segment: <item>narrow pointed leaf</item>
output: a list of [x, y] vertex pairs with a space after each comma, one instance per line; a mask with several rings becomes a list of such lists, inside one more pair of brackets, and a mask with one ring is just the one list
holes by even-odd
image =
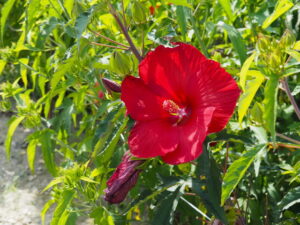
[[277, 113], [277, 99], [279, 80], [275, 77], [271, 77], [267, 82], [265, 87], [264, 94], [264, 98], [263, 102], [264, 106], [264, 112], [263, 117], [266, 128], [271, 134], [273, 142], [274, 140], [275, 142], [275, 128]]
[[10, 125], [9, 125], [7, 134], [5, 142], [6, 155], [8, 159], [10, 159], [11, 145], [13, 136], [16, 129], [19, 125], [25, 118], [24, 116], [20, 116], [22, 117], [17, 117], [11, 120]]
[[231, 4], [230, 0], [218, 0], [221, 5], [226, 13], [228, 17], [228, 18], [232, 23], [234, 20], [234, 18], [233, 13], [231, 8]]
[[289, 0], [279, 0], [277, 4], [273, 13], [268, 17], [266, 19], [263, 23], [262, 28], [265, 29], [271, 25], [274, 21], [286, 12], [293, 6], [293, 3]]
[[256, 55], [256, 52], [255, 52], [253, 53], [252, 54], [252, 55], [248, 57], [246, 61], [244, 63], [241, 69], [240, 76], [240, 83], [241, 87], [243, 90], [244, 92], [246, 83], [248, 71]]
[[245, 91], [242, 95], [239, 101], [238, 107], [239, 123], [241, 123], [252, 101], [258, 89], [261, 85], [264, 80], [264, 77], [263, 77], [260, 76], [256, 77], [252, 80], [248, 82], [247, 87]]
[[15, 0], [8, 0], [2, 7], [1, 11], [0, 28], [0, 41], [3, 42], [4, 33], [7, 19], [10, 12], [15, 2]]
[[240, 64], [242, 65], [245, 61], [247, 58], [247, 51], [246, 46], [241, 35], [239, 31], [234, 28], [234, 27], [224, 23], [225, 22], [219, 22], [219, 26], [227, 31], [229, 38], [231, 41], [235, 50], [237, 53], [240, 59]]
[[230, 197], [230, 195], [235, 188], [244, 176], [247, 170], [250, 166], [258, 153], [266, 147], [264, 144], [253, 147], [245, 153], [237, 160], [232, 163], [228, 169], [225, 175], [223, 182], [222, 188], [221, 205], [224, 205], [225, 201]]

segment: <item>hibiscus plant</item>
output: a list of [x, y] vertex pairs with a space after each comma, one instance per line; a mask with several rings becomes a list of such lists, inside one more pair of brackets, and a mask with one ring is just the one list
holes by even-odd
[[[177, 224], [236, 224], [240, 225], [299, 224], [300, 174], [300, 109], [299, 85], [300, 59], [300, 3], [295, 0], [246, 1], [240, 0], [169, 0], [163, 1], [93, 0], [30, 0], [24, 1], [0, 0], [0, 112], [11, 116], [4, 145], [8, 161], [11, 156], [12, 141], [17, 126], [23, 126], [30, 131], [25, 141], [29, 169], [35, 173], [35, 161], [42, 158], [45, 166], [54, 179], [42, 191], [50, 197], [41, 210], [41, 223], [55, 225], [80, 224], [83, 218], [91, 218], [93, 224], [105, 225], [148, 224], [160, 225]], [[46, 214], [51, 214], [51, 221], [46, 220]]]

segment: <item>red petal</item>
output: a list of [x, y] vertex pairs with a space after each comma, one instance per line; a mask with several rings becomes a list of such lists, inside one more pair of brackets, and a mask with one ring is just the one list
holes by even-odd
[[188, 80], [187, 77], [195, 75], [199, 68], [202, 62], [206, 60], [205, 56], [202, 55], [201, 52], [194, 47], [190, 45], [182, 43], [175, 43], [177, 46], [173, 48], [168, 48], [163, 46], [159, 46], [153, 51], [148, 53], [144, 60], [140, 63], [139, 68], [139, 75], [149, 87], [159, 95], [175, 101], [178, 103], [184, 103], [186, 100], [186, 95], [184, 92], [184, 88]]
[[122, 83], [121, 89], [122, 91], [121, 98], [124, 102], [126, 106], [128, 114], [135, 120], [148, 120], [159, 119], [168, 116], [163, 110], [162, 106], [164, 99], [158, 96], [145, 85], [141, 79], [131, 76], [127, 76]]
[[188, 85], [186, 90], [187, 94], [194, 105], [193, 107], [200, 111], [208, 107], [216, 107], [213, 115], [212, 120], [209, 126], [208, 133], [218, 132], [224, 128], [229, 120], [234, 111], [236, 104], [238, 98], [240, 94], [240, 90], [237, 85], [235, 80], [224, 69], [220, 67], [219, 63], [211, 60], [203, 61], [200, 66], [199, 71], [196, 76], [191, 77]]
[[214, 112], [214, 108], [210, 107], [205, 109], [205, 111], [196, 113], [189, 119], [187, 123], [179, 127], [179, 142], [178, 146], [175, 151], [169, 153], [163, 156], [162, 157], [163, 161], [169, 164], [176, 165], [176, 164], [185, 163], [193, 160], [197, 158], [202, 152], [202, 144], [206, 136], [209, 123], [210, 123], [212, 116]]
[[172, 126], [167, 120], [157, 120], [153, 121], [149, 121], [137, 122], [131, 131], [128, 142], [130, 150], [133, 155], [137, 157], [143, 158], [147, 158], [165, 155], [167, 153], [175, 150], [178, 144], [178, 131], [177, 127]]

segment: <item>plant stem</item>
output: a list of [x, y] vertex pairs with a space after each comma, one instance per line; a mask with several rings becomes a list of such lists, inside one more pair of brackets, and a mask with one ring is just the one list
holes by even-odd
[[126, 48], [131, 48], [128, 46], [113, 40], [97, 32], [90, 29], [91, 32], [100, 37], [108, 41], [118, 45], [122, 46]]
[[300, 141], [294, 139], [282, 134], [278, 133], [276, 133], [276, 137], [277, 136], [281, 138], [289, 141], [294, 143], [298, 145], [300, 145]]
[[111, 14], [113, 15], [115, 19], [122, 31], [122, 32], [124, 35], [130, 46], [130, 50], [131, 50], [138, 60], [140, 63], [142, 60], [142, 58], [140, 54], [137, 49], [133, 43], [133, 42], [131, 38], [128, 33], [127, 29], [122, 22], [117, 14], [117, 13], [111, 4], [109, 2], [109, 6]]
[[298, 106], [292, 94], [291, 93], [289, 86], [288, 87], [287, 77], [285, 77], [284, 79], [283, 77], [282, 84], [284, 88], [286, 93], [287, 93], [288, 97], [294, 108], [296, 114], [299, 120], [300, 120], [300, 111]]
[[110, 45], [99, 43], [94, 42], [90, 42], [91, 44], [101, 46], [113, 48], [124, 50], [128, 50], [130, 48], [124, 48], [116, 46]]

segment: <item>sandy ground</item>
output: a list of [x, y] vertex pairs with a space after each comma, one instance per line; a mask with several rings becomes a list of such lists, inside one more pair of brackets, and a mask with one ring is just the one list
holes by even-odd
[[[41, 194], [41, 190], [51, 181], [51, 177], [44, 168], [43, 163], [41, 159], [37, 159], [35, 163], [35, 174], [32, 174], [29, 169], [27, 164], [26, 147], [24, 139], [28, 134], [30, 130], [25, 130], [22, 128], [18, 128], [14, 136], [12, 144], [11, 158], [10, 162], [6, 159], [4, 147], [4, 143], [6, 135], [8, 118], [0, 113], [0, 225], [41, 225], [40, 212], [44, 204], [49, 198], [49, 193], [45, 193]], [[47, 215], [47, 220], [51, 219], [51, 215]]]

